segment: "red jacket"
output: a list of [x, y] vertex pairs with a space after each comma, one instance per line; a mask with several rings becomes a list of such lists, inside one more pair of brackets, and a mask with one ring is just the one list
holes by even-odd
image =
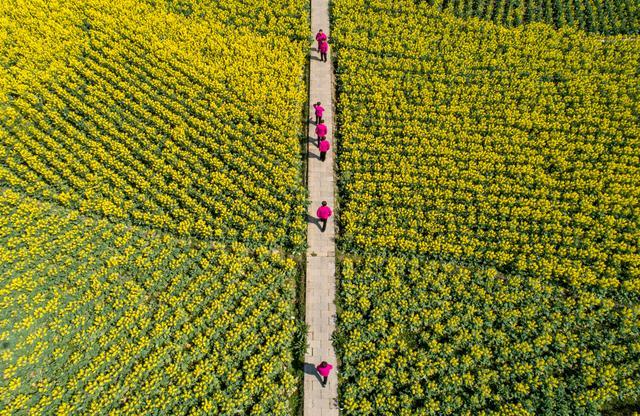
[[317, 136], [320, 137], [325, 137], [327, 134], [327, 126], [324, 124], [318, 124], [316, 127], [315, 131]]
[[332, 211], [330, 207], [326, 206], [320, 206], [317, 211], [317, 217], [323, 220], [327, 219], [332, 215]]
[[331, 364], [328, 364], [324, 367], [320, 367], [320, 365], [317, 366], [316, 369], [320, 375], [324, 377], [328, 377], [329, 374], [332, 368], [333, 368]]
[[327, 152], [330, 148], [330, 143], [326, 140], [322, 140], [321, 142], [320, 140], [319, 148], [320, 152]]

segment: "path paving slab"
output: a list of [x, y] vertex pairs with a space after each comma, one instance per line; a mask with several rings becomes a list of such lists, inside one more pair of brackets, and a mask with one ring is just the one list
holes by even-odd
[[[304, 374], [304, 404], [303, 408], [305, 416], [337, 416], [339, 412], [337, 398], [337, 366], [335, 352], [331, 341], [335, 326], [335, 225], [332, 216], [327, 223], [326, 231], [322, 233], [315, 221], [309, 221], [306, 281], [306, 322], [308, 326], [308, 348], [305, 355], [305, 363], [315, 366], [322, 361], [328, 361], [334, 367], [329, 377], [326, 388], [322, 388], [315, 374]], [[308, 188], [310, 204], [308, 212], [311, 219], [315, 219], [316, 211], [324, 199], [335, 212], [335, 185], [333, 164], [336, 145], [334, 141], [333, 118], [333, 68], [330, 55], [326, 63], [313, 58], [318, 57], [315, 39], [311, 46], [309, 104], [309, 115], [314, 116], [313, 104], [320, 101], [325, 109], [323, 118], [328, 128], [327, 140], [332, 144], [324, 162], [320, 162], [315, 133], [315, 124], [309, 122], [309, 137], [315, 139], [308, 144]], [[329, 16], [329, 0], [311, 0], [311, 31], [313, 38], [320, 28], [330, 37]]]

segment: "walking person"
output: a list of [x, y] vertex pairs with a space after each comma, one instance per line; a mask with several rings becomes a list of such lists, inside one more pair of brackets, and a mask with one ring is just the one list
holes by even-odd
[[329, 364], [325, 361], [323, 361], [315, 368], [318, 372], [323, 378], [322, 384], [321, 382], [322, 387], [325, 387], [331, 370], [333, 368], [331, 364]]
[[324, 138], [321, 138], [320, 141], [319, 145], [320, 155], [320, 159], [321, 161], [325, 161], [327, 151], [330, 149], [330, 145], [329, 141]]
[[329, 47], [329, 45], [327, 41], [325, 41], [320, 44], [319, 49], [320, 53], [320, 57], [323, 62], [327, 62], [327, 55]]
[[326, 201], [322, 201], [321, 205], [318, 209], [317, 212], [317, 216], [319, 220], [322, 224], [321, 232], [324, 232], [326, 230], [326, 226], [328, 218], [332, 215], [332, 211], [330, 207], [328, 206]]
[[315, 111], [315, 124], [317, 125], [320, 121], [321, 120], [323, 115], [324, 109], [321, 105], [321, 102], [317, 102], [317, 103], [313, 105], [313, 107]]
[[320, 145], [320, 143], [322, 139], [326, 138], [327, 132], [328, 131], [327, 127], [324, 123], [324, 119], [319, 119], [319, 124], [317, 124], [315, 131], [318, 141], [318, 148]]
[[322, 29], [319, 29], [319, 32], [317, 33], [315, 38], [318, 44], [318, 50], [320, 50], [321, 43], [327, 41], [327, 37], [325, 33], [324, 33]]

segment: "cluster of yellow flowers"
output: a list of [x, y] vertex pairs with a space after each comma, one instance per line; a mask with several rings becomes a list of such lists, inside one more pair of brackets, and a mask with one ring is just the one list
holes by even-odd
[[298, 265], [290, 258], [304, 249], [306, 205], [300, 158], [302, 109], [306, 106], [304, 75], [308, 15], [305, 2], [285, 0], [276, 5], [262, 0], [213, 2], [148, 0], [7, 0], [0, 3], [0, 218], [0, 415], [25, 414], [230, 414], [281, 415], [294, 413], [291, 399], [298, 395], [298, 374], [291, 366], [302, 328], [296, 316], [295, 283], [300, 276]]
[[477, 17], [486, 19], [509, 26], [516, 26], [533, 22], [544, 22], [557, 28], [568, 26], [581, 29], [590, 32], [595, 32], [609, 35], [616, 34], [633, 34], [637, 35], [640, 31], [640, 15], [637, 11], [637, 5], [624, 0], [595, 0], [583, 3], [578, 3], [566, 0], [543, 1], [539, 0], [517, 0], [513, 1], [487, 0], [417, 0], [436, 7], [441, 10], [446, 10], [460, 17]]
[[[341, 358], [341, 397], [347, 414], [481, 414], [493, 411], [505, 414], [590, 414], [638, 399], [639, 395], [640, 238], [640, 126], [638, 116], [640, 40], [607, 39], [539, 24], [510, 29], [479, 20], [463, 20], [411, 0], [336, 0], [332, 3], [334, 52], [338, 55], [338, 114], [340, 121], [341, 246], [351, 260], [342, 263], [338, 347]], [[610, 367], [609, 373], [592, 371]]]
[[[261, 37], [192, 19], [145, 9], [134, 1], [112, 6], [110, 1], [92, 0], [81, 4], [58, 2], [45, 21], [65, 25], [83, 25], [71, 18], [85, 17], [87, 28], [69, 35], [68, 45], [56, 47], [56, 55], [19, 57], [43, 42], [42, 35], [17, 31], [5, 34], [10, 42], [18, 34], [26, 36], [5, 53], [16, 65], [2, 75], [9, 102], [0, 108], [0, 118], [4, 120], [0, 135], [0, 182], [25, 190], [30, 195], [46, 198], [80, 210], [187, 235], [230, 242], [242, 239], [257, 245], [285, 246], [301, 251], [304, 241], [304, 193], [299, 155], [300, 143], [300, 115], [305, 101], [303, 73], [305, 55], [299, 44], [282, 37]], [[26, 11], [46, 6], [20, 0], [3, 4], [0, 16], [12, 19], [16, 27], [32, 24]], [[33, 75], [38, 63], [44, 76]]]
[[282, 0], [275, 3], [269, 0], [251, 0], [216, 2], [197, 0], [183, 0], [167, 2], [166, 0], [141, 0], [158, 8], [166, 8], [170, 11], [187, 16], [197, 16], [209, 21], [222, 22], [235, 28], [247, 28], [253, 33], [257, 33], [267, 36], [285, 36], [292, 40], [307, 40], [308, 34], [308, 2], [297, 0]]
[[624, 295], [594, 298], [594, 293], [584, 290], [576, 292], [534, 276], [503, 275], [493, 268], [472, 267], [393, 256], [347, 257], [341, 264], [342, 275], [339, 296], [342, 310], [335, 339], [342, 362], [339, 385], [345, 414], [469, 414], [593, 414], [618, 402], [633, 401], [640, 390], [640, 340], [640, 308], [637, 302], [630, 305], [620, 301]]
[[0, 192], [0, 273], [4, 276], [0, 294], [0, 330], [2, 381], [0, 385], [0, 414], [72, 414], [85, 413], [138, 414], [158, 412], [167, 414], [198, 413], [249, 413], [256, 405], [264, 410], [256, 414], [286, 414], [291, 409], [282, 406], [282, 398], [293, 395], [297, 385], [291, 371], [291, 344], [296, 328], [293, 282], [297, 274], [295, 262], [265, 249], [254, 253], [238, 243], [231, 246], [180, 239], [156, 231], [80, 216], [74, 212], [32, 199], [8, 189]]
[[384, 252], [409, 252], [445, 259], [460, 259], [560, 279], [574, 286], [626, 287], [636, 292], [640, 275], [638, 196], [640, 188], [640, 125], [637, 121], [637, 95], [640, 89], [636, 64], [640, 59], [639, 42], [603, 43], [593, 37], [575, 32], [557, 33], [542, 24], [522, 29], [505, 29], [480, 21], [459, 21], [446, 14], [434, 18], [406, 12], [408, 33], [401, 37], [394, 25], [382, 19], [375, 32], [368, 27], [382, 15], [379, 7], [354, 12], [356, 1], [336, 2], [337, 29], [334, 38], [340, 62], [341, 172], [347, 179], [342, 181], [341, 221], [344, 229], [343, 246], [359, 251]]

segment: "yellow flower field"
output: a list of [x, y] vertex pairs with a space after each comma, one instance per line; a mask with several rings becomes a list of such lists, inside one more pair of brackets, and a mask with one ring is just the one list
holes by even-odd
[[333, 38], [338, 64], [339, 169], [341, 198], [339, 214], [342, 235], [339, 245], [346, 254], [341, 267], [340, 308], [337, 344], [342, 361], [340, 387], [345, 414], [568, 414], [595, 414], [618, 409], [627, 410], [640, 404], [640, 251], [640, 129], [638, 99], [640, 91], [640, 40], [608, 38], [537, 24], [511, 29], [475, 19], [462, 20], [422, 2], [338, 0], [333, 3]]
[[254, 414], [288, 414], [291, 410], [282, 398], [294, 395], [297, 387], [291, 366], [293, 335], [298, 331], [295, 307], [296, 262], [262, 248], [252, 252], [239, 242], [230, 246], [194, 240], [182, 239], [147, 228], [116, 224], [104, 219], [95, 219], [3, 189], [0, 193], [0, 304], [0, 330], [2, 381], [0, 385], [0, 414], [184, 414], [239, 413]]
[[287, 415], [297, 412], [300, 374], [293, 366], [305, 343], [296, 296], [300, 267], [294, 259], [305, 249], [306, 192], [302, 183], [301, 118], [306, 101], [304, 77], [307, 4], [284, 0], [276, 9], [264, 1], [176, 2], [134, 0], [9, 0], [0, 2], [0, 316], [0, 415], [158, 414], [216, 414]]
[[[300, 117], [305, 98], [303, 76], [304, 54], [300, 44], [282, 36], [266, 37], [234, 30], [210, 21], [193, 20], [171, 13], [157, 12], [134, 1], [118, 2], [118, 6], [96, 0], [83, 3], [59, 2], [44, 16], [44, 3], [16, 0], [1, 5], [0, 14], [9, 20], [4, 36], [12, 47], [4, 52], [5, 61], [14, 64], [3, 73], [0, 82], [9, 101], [0, 109], [4, 127], [0, 130], [0, 181], [30, 194], [70, 207], [141, 225], [149, 225], [184, 236], [191, 235], [222, 241], [253, 240], [253, 245], [284, 246], [300, 252], [304, 242], [304, 190], [301, 183], [300, 140]], [[69, 28], [64, 43], [54, 29], [61, 25]], [[43, 33], [35, 28], [42, 19], [52, 27]]]
[[478, 17], [509, 26], [516, 26], [536, 22], [543, 22], [558, 28], [567, 26], [591, 32], [608, 35], [617, 34], [637, 35], [640, 30], [640, 15], [637, 3], [625, 0], [596, 0], [585, 2], [577, 2], [566, 0], [518, 0], [514, 1], [492, 0], [427, 0], [425, 1], [441, 10], [446, 10], [460, 17]]

